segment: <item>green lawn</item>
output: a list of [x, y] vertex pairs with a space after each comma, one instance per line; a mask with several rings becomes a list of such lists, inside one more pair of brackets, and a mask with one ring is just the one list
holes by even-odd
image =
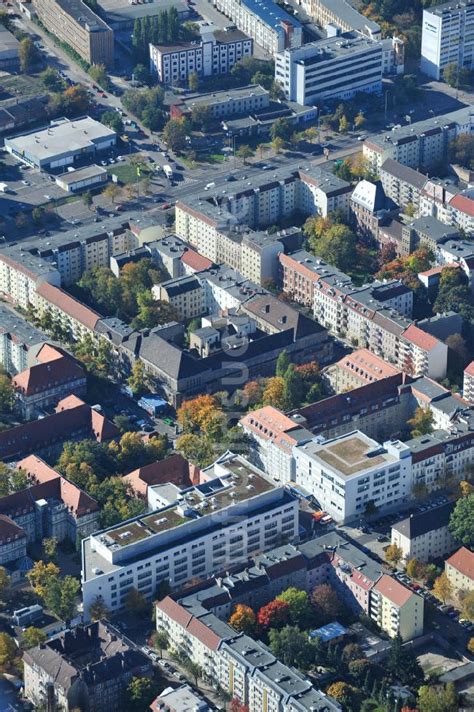
[[133, 183], [147, 176], [151, 176], [153, 174], [147, 166], [140, 166], [140, 176], [137, 176], [137, 172], [135, 167], [127, 163], [112, 165], [107, 170], [110, 176], [113, 174], [117, 176], [119, 182], [124, 185]]

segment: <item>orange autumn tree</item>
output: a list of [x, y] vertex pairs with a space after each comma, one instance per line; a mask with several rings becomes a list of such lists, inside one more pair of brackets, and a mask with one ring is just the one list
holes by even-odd
[[256, 615], [252, 608], [243, 604], [237, 604], [235, 607], [233, 612], [228, 621], [228, 623], [236, 630], [250, 635], [254, 634], [257, 621]]
[[177, 411], [177, 421], [184, 433], [199, 432], [207, 434], [218, 425], [221, 424], [224, 418], [224, 413], [214, 396], [205, 394], [184, 402]]

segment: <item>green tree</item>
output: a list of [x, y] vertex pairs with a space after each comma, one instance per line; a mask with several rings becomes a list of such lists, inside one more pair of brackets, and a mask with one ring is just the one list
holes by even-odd
[[54, 92], [61, 92], [65, 90], [66, 84], [62, 78], [57, 70], [52, 67], [47, 67], [40, 75], [40, 79], [45, 88], [49, 91]]
[[110, 128], [118, 134], [122, 134], [124, 129], [123, 121], [121, 115], [116, 111], [110, 110], [103, 113], [100, 120], [102, 124]]
[[188, 673], [192, 678], [194, 682], [196, 688], [198, 688], [198, 680], [202, 677], [203, 673], [202, 667], [198, 663], [191, 659], [187, 658], [183, 664], [183, 666]]
[[474, 494], [469, 495], [461, 498], [457, 501], [449, 523], [449, 530], [456, 541], [472, 550], [474, 547]]
[[170, 119], [165, 125], [163, 131], [163, 139], [169, 148], [174, 152], [179, 152], [185, 149], [186, 145], [186, 136], [188, 132], [188, 128], [185, 119]]
[[425, 569], [425, 565], [416, 558], [412, 558], [407, 562], [406, 569], [407, 575], [411, 578], [418, 579], [422, 579], [424, 575]]
[[43, 597], [44, 602], [47, 607], [58, 619], [63, 620], [68, 624], [74, 617], [77, 611], [77, 600], [80, 589], [80, 583], [74, 576], [66, 576], [61, 579], [57, 577], [50, 583]]
[[18, 655], [18, 649], [13, 638], [4, 632], [0, 632], [0, 666], [4, 668], [8, 668], [13, 665], [15, 660]]
[[451, 583], [446, 573], [444, 571], [440, 576], [436, 578], [433, 584], [433, 595], [437, 598], [444, 604], [445, 604], [447, 600], [451, 598], [453, 594], [453, 588]]
[[89, 69], [89, 73], [93, 81], [104, 89], [109, 91], [110, 85], [110, 81], [105, 65], [101, 64], [92, 64]]
[[419, 406], [416, 410], [413, 417], [406, 422], [411, 428], [411, 437], [416, 437], [428, 434], [433, 431], [433, 427], [434, 419], [432, 411], [429, 406], [425, 408]]
[[89, 609], [89, 614], [92, 620], [93, 621], [97, 621], [108, 617], [109, 613], [109, 610], [104, 601], [101, 595], [97, 595], [90, 604]]
[[32, 40], [28, 37], [24, 37], [20, 42], [18, 48], [18, 53], [22, 72], [27, 73], [31, 71], [38, 59], [38, 53]]
[[143, 362], [137, 358], [133, 364], [131, 374], [127, 380], [128, 385], [131, 389], [134, 396], [138, 396], [141, 395], [147, 391], [145, 372], [145, 368]]
[[284, 143], [283, 139], [277, 136], [271, 142], [272, 147], [276, 155], [280, 153]]
[[26, 575], [34, 591], [39, 597], [44, 599], [52, 586], [59, 579], [60, 569], [53, 563], [45, 563], [41, 560], [36, 562], [31, 570]]
[[127, 594], [125, 601], [126, 608], [131, 612], [137, 615], [141, 615], [147, 611], [150, 606], [145, 598], [136, 588], [132, 587]]
[[275, 371], [275, 375], [279, 377], [283, 377], [287, 371], [291, 363], [291, 360], [286, 349], [283, 349], [279, 354], [276, 363]]
[[90, 191], [85, 191], [82, 196], [82, 200], [85, 206], [90, 210], [93, 204], [93, 199], [92, 195]]
[[459, 74], [458, 69], [458, 65], [453, 62], [446, 65], [443, 71], [443, 79], [448, 85], [455, 88], [458, 81]]
[[152, 634], [151, 639], [151, 644], [153, 648], [158, 650], [160, 654], [160, 657], [163, 657], [163, 650], [166, 650], [169, 646], [170, 642], [168, 634], [163, 628], [159, 628]]
[[143, 64], [139, 63], [134, 67], [133, 71], [134, 79], [139, 82], [146, 84], [150, 81], [150, 74], [148, 68]]
[[297, 370], [294, 364], [291, 364], [286, 371], [284, 378], [284, 398], [287, 408], [292, 409], [296, 408], [302, 404], [305, 392], [305, 387], [303, 379], [299, 372]]
[[188, 86], [191, 91], [196, 92], [198, 91], [200, 82], [199, 79], [199, 75], [195, 72], [190, 72], [188, 79]]
[[215, 453], [213, 444], [209, 439], [194, 433], [185, 433], [176, 439], [175, 447], [186, 459], [202, 468], [211, 464], [215, 459]]
[[424, 674], [419, 664], [415, 653], [411, 649], [403, 648], [401, 636], [399, 633], [392, 639], [388, 660], [386, 666], [387, 671], [390, 673], [403, 684], [407, 684], [416, 687], [422, 683], [424, 679]]
[[459, 701], [457, 693], [453, 683], [449, 683], [445, 686], [439, 685], [421, 686], [418, 691], [418, 700], [417, 705], [420, 712], [456, 712], [459, 708]]
[[200, 131], [205, 132], [209, 130], [213, 122], [213, 117], [211, 109], [208, 105], [198, 104], [193, 107], [191, 114], [191, 118], [193, 126], [196, 130]]
[[57, 554], [57, 550], [58, 540], [54, 537], [52, 537], [43, 539], [43, 552], [45, 556], [46, 560], [52, 561], [56, 558]]
[[129, 684], [127, 688], [126, 701], [126, 709], [132, 712], [142, 712], [145, 710], [149, 709], [151, 703], [156, 695], [155, 685], [151, 679], [147, 677], [134, 677]]
[[319, 239], [309, 238], [310, 249], [317, 255], [329, 263], [344, 271], [349, 270], [354, 264], [354, 255], [356, 251], [356, 239], [352, 230], [345, 225], [339, 224], [334, 224], [327, 229]]
[[276, 597], [276, 600], [283, 601], [288, 604], [290, 613], [290, 622], [295, 625], [304, 628], [311, 624], [314, 616], [307, 592], [296, 588], [297, 587], [290, 587]]
[[342, 115], [339, 120], [339, 125], [338, 127], [339, 133], [346, 134], [349, 129], [349, 123], [347, 117], [344, 115]]
[[270, 135], [272, 140], [278, 138], [285, 142], [289, 141], [294, 129], [293, 128], [293, 124], [287, 119], [282, 117], [275, 120], [270, 129]]
[[115, 205], [115, 202], [118, 196], [120, 195], [121, 191], [120, 187], [115, 183], [111, 182], [107, 184], [107, 185], [102, 192], [102, 194], [110, 199], [112, 205]]
[[0, 413], [10, 413], [13, 409], [15, 401], [15, 391], [12, 384], [11, 380], [6, 374], [0, 373]]
[[3, 598], [5, 593], [8, 589], [10, 585], [11, 581], [10, 577], [4, 567], [0, 565], [0, 598]]
[[309, 641], [307, 633], [300, 630], [298, 626], [286, 625], [280, 630], [274, 628], [270, 629], [268, 635], [270, 648], [273, 654], [286, 665], [300, 667], [308, 670], [314, 659], [313, 647]]
[[47, 637], [46, 633], [41, 629], [31, 626], [23, 632], [22, 641], [24, 648], [27, 649], [38, 646], [46, 641]]
[[403, 551], [399, 545], [395, 544], [390, 544], [385, 551], [385, 556], [387, 561], [395, 566], [402, 560], [403, 556]]
[[250, 146], [243, 144], [238, 149], [236, 153], [237, 157], [238, 157], [243, 160], [244, 165], [247, 161], [247, 159], [254, 155], [254, 153]]

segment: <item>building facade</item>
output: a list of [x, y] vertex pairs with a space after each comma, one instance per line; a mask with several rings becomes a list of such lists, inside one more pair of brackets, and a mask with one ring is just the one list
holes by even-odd
[[445, 572], [452, 586], [454, 591], [474, 591], [474, 553], [465, 547], [462, 547], [445, 562]]
[[442, 78], [443, 71], [448, 64], [452, 64], [470, 69], [474, 66], [474, 4], [468, 0], [464, 0], [458, 3], [448, 2], [432, 7], [423, 10], [421, 54], [420, 70], [432, 78], [438, 80]]
[[434, 559], [443, 558], [455, 548], [455, 543], [448, 529], [449, 520], [454, 508], [454, 502], [449, 502], [425, 512], [415, 513], [393, 525], [391, 531], [391, 543], [400, 547], [406, 560], [414, 558], [427, 564]]
[[398, 633], [404, 643], [423, 634], [424, 615], [423, 614], [424, 602], [423, 598], [412, 591], [390, 576], [384, 574], [375, 585], [371, 592], [370, 611], [371, 618], [393, 639]]

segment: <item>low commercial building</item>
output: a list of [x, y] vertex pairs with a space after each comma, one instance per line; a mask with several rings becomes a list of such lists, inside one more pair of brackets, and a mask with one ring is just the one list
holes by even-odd
[[368, 437], [360, 431], [355, 431], [329, 440], [317, 439], [296, 445], [293, 449], [293, 455], [295, 459], [295, 482], [303, 487], [305, 491], [313, 495], [327, 513], [338, 522], [346, 522], [362, 517], [367, 507], [373, 504], [379, 509], [395, 509], [409, 500], [411, 495], [412, 479], [411, 458], [410, 449], [400, 441], [395, 440], [386, 442], [382, 445]]
[[441, 116], [436, 116], [412, 124], [394, 128], [392, 131], [383, 133], [378, 136], [372, 136], [363, 143], [363, 154], [377, 173], [385, 161], [390, 158], [406, 166], [417, 169], [429, 170], [438, 165], [446, 162], [448, 154], [448, 145], [461, 134], [471, 134], [474, 129], [474, 112], [471, 107], [466, 107]]
[[33, 0], [33, 5], [38, 17], [46, 28], [50, 32], [77, 52], [81, 58], [90, 64], [102, 64], [109, 68], [114, 67], [114, 35], [112, 30], [102, 18], [97, 14], [82, 0]]
[[269, 106], [270, 102], [269, 92], [258, 84], [251, 84], [246, 86], [207, 93], [201, 93], [193, 95], [186, 95], [171, 104], [170, 113], [172, 118], [191, 117], [194, 108], [204, 106], [209, 110], [213, 120], [219, 120], [238, 115], [245, 115], [259, 109], [263, 109]]
[[188, 80], [190, 74], [196, 73], [200, 78], [229, 73], [236, 62], [253, 55], [253, 39], [233, 27], [204, 34], [199, 42], [180, 43], [172, 45], [158, 45], [150, 44], [150, 72], [157, 77], [159, 82], [166, 84], [172, 84]]
[[72, 393], [78, 396], [84, 396], [87, 388], [87, 377], [84, 369], [75, 359], [61, 349], [46, 344], [39, 349], [36, 358], [37, 363], [13, 377], [12, 382], [20, 409], [24, 418], [30, 419], [44, 408], [57, 402], [66, 396]]
[[85, 156], [90, 156], [94, 160], [97, 154], [115, 146], [117, 136], [116, 132], [90, 117], [85, 117], [78, 119], [59, 119], [51, 122], [49, 127], [32, 132], [5, 139], [5, 148], [10, 154], [23, 163], [48, 171], [74, 164], [79, 159], [83, 160]]
[[128, 0], [101, 0], [98, 4], [101, 10], [101, 14], [105, 17], [109, 26], [114, 30], [125, 31], [130, 28], [133, 28], [135, 20], [147, 17], [152, 22], [157, 15], [164, 11], [169, 11], [172, 9], [176, 11], [180, 22], [186, 21], [191, 15], [191, 6], [184, 0], [162, 0], [158, 3], [153, 2], [141, 3]]
[[443, 71], [448, 64], [453, 64], [471, 69], [474, 65], [474, 4], [469, 0], [465, 0], [461, 2], [447, 2], [423, 10], [420, 71], [437, 80], [442, 78]]
[[34, 706], [39, 708], [46, 704], [57, 706], [66, 710], [87, 709], [93, 712], [108, 709], [121, 709], [125, 692], [133, 678], [152, 677], [153, 672], [151, 660], [135, 647], [131, 647], [116, 628], [106, 620], [65, 630], [45, 643], [25, 651], [23, 655], [25, 696]]
[[303, 41], [303, 29], [301, 24], [293, 15], [289, 15], [283, 8], [269, 0], [214, 0], [214, 6], [234, 23], [242, 31], [256, 42], [259, 46], [272, 55], [288, 47], [300, 47]]
[[65, 191], [72, 193], [96, 187], [107, 182], [108, 178], [108, 174], [106, 169], [97, 165], [93, 165], [87, 167], [68, 172], [61, 175], [56, 178], [56, 184]]
[[15, 36], [3, 25], [0, 28], [0, 71], [16, 71], [19, 67], [19, 42]]
[[449, 502], [424, 512], [415, 513], [393, 525], [391, 529], [391, 543], [400, 547], [406, 560], [413, 558], [426, 563], [438, 558], [443, 558], [455, 548], [455, 542], [448, 529], [449, 521], [454, 508], [454, 502]]
[[474, 591], [474, 553], [465, 547], [462, 547], [445, 562], [445, 572], [452, 586], [454, 591]]
[[[184, 491], [170, 489], [168, 505], [151, 513], [99, 532], [82, 541], [82, 586], [85, 616], [88, 617], [90, 604], [99, 596], [110, 610], [115, 612], [123, 608], [130, 588], [137, 588], [146, 598], [151, 599], [159, 583], [167, 580], [173, 589], [196, 577], [206, 577], [231, 565], [244, 562], [252, 552], [272, 548], [283, 537], [290, 541], [298, 535], [298, 504], [283, 487], [275, 487], [263, 477], [262, 473], [240, 456], [228, 453], [204, 471], [207, 482]], [[166, 493], [161, 492], [162, 502]]]
[[288, 98], [301, 104], [310, 105], [329, 99], [351, 99], [357, 92], [380, 93], [382, 89], [382, 78], [383, 68], [381, 43], [352, 32], [352, 34], [330, 37], [310, 43], [294, 49], [286, 49], [275, 57], [275, 79], [279, 82]]
[[381, 29], [379, 24], [357, 11], [350, 3], [345, 0], [302, 0], [302, 6], [306, 13], [318, 23], [322, 27], [329, 25], [333, 25], [339, 28], [344, 32], [348, 32], [355, 31], [372, 39], [381, 39]]
[[152, 712], [182, 712], [186, 710], [194, 712], [211, 712], [211, 709], [206, 701], [192, 688], [189, 685], [185, 684], [176, 688], [170, 687], [165, 688], [153, 701], [150, 706]]
[[418, 595], [391, 576], [383, 575], [375, 585], [371, 592], [370, 613], [371, 618], [392, 638], [399, 634], [404, 643], [423, 634], [423, 617], [424, 600]]

